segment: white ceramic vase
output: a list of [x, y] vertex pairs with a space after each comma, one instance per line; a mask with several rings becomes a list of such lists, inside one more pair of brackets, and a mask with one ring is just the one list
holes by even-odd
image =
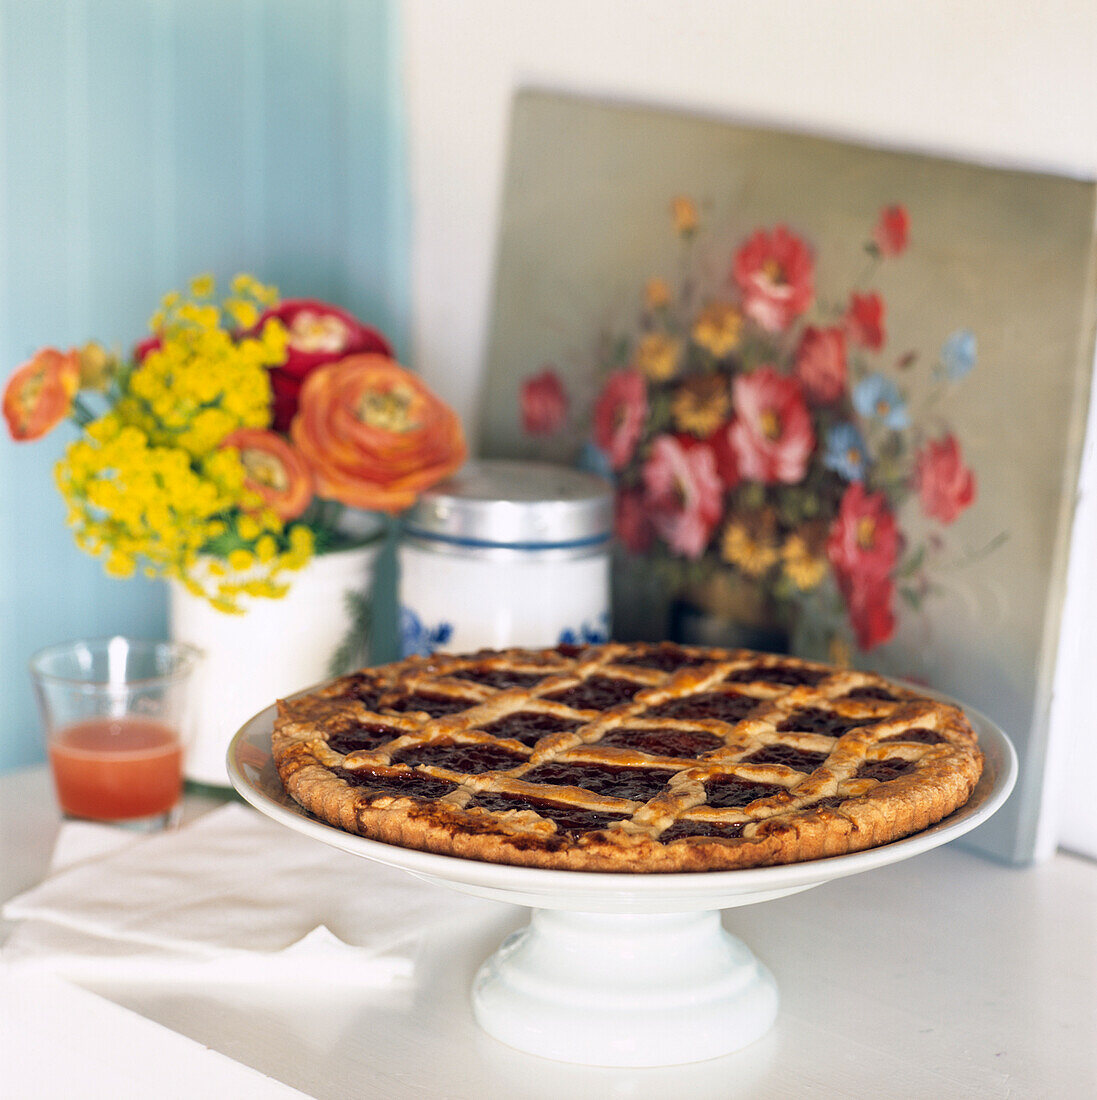
[[229, 787], [225, 758], [231, 738], [250, 717], [283, 697], [329, 678], [333, 659], [354, 625], [353, 596], [370, 593], [376, 560], [384, 542], [380, 530], [366, 545], [318, 556], [293, 575], [288, 593], [281, 599], [245, 599], [245, 614], [224, 614], [174, 581], [170, 586], [170, 618], [172, 638], [196, 646], [203, 654], [193, 678], [185, 772], [187, 779], [209, 786]]

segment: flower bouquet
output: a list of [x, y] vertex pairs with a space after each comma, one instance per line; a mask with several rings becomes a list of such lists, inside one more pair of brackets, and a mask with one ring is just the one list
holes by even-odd
[[[965, 329], [952, 334], [926, 371], [913, 350], [888, 357], [885, 301], [870, 285], [878, 265], [901, 255], [908, 246], [909, 218], [902, 205], [883, 209], [864, 248], [868, 263], [852, 290], [838, 302], [823, 302], [816, 291], [814, 255], [808, 241], [785, 226], [755, 230], [733, 251], [724, 283], [707, 287], [695, 269], [701, 215], [694, 201], [680, 196], [670, 207], [682, 254], [678, 285], [658, 277], [647, 281], [635, 331], [604, 335], [585, 462], [600, 468], [616, 483], [616, 534], [631, 560], [656, 573], [667, 593], [709, 606], [749, 624], [789, 628], [806, 617], [845, 625], [830, 632], [831, 657], [843, 659], [843, 645], [868, 650], [889, 640], [896, 630], [898, 599], [917, 607], [933, 588], [933, 560], [944, 547], [937, 529], [952, 523], [976, 498], [976, 481], [955, 434], [938, 412], [942, 399], [975, 365], [975, 336]], [[520, 394], [525, 432], [546, 437], [565, 428], [571, 402], [559, 374], [550, 366], [527, 378]], [[916, 540], [899, 520], [903, 505], [917, 498], [922, 536]]]
[[284, 596], [293, 573], [315, 557], [347, 546], [344, 508], [394, 514], [413, 504], [419, 492], [456, 470], [467, 454], [460, 420], [415, 376], [395, 362], [387, 339], [340, 308], [313, 300], [278, 301], [277, 292], [246, 274], [234, 279], [230, 296], [218, 304], [212, 277], [193, 279], [187, 296], [168, 294], [151, 321], [151, 334], [123, 358], [94, 343], [65, 352], [47, 347], [14, 372], [3, 395], [3, 414], [14, 440], [35, 440], [69, 417], [80, 429], [56, 467], [56, 482], [68, 506], [68, 521], [79, 547], [102, 560], [110, 575], [144, 574], [174, 580], [224, 613], [241, 612], [247, 600]]
[[360, 665], [371, 655], [371, 577], [386, 516], [402, 512], [426, 488], [461, 466], [467, 450], [460, 420], [419, 379], [396, 363], [386, 338], [338, 307], [312, 300], [279, 301], [274, 290], [243, 274], [233, 281], [229, 297], [217, 304], [212, 278], [194, 279], [186, 297], [169, 293], [151, 321], [151, 335], [124, 358], [93, 343], [74, 351], [42, 350], [13, 374], [4, 393], [3, 414], [15, 440], [37, 440], [68, 416], [80, 429], [55, 468], [77, 543], [119, 577], [140, 571], [168, 581], [171, 633], [204, 653], [189, 689], [187, 778], [209, 786], [226, 786], [225, 755], [230, 739], [243, 722], [278, 698]]

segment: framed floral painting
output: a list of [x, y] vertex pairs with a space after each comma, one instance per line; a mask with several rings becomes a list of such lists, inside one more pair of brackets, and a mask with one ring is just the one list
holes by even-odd
[[615, 635], [781, 647], [926, 683], [984, 711], [1010, 734], [1022, 757], [1022, 784], [1005, 809], [975, 835], [975, 845], [1014, 862], [1031, 858], [1047, 743], [1049, 704], [1094, 350], [1094, 183], [1036, 173], [997, 169], [643, 108], [526, 91], [515, 100], [496, 273], [495, 306], [481, 408], [481, 454], [575, 463], [608, 476], [616, 493]]

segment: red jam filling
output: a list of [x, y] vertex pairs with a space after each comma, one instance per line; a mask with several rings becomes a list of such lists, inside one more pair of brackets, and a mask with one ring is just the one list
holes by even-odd
[[885, 782], [909, 773], [914, 770], [914, 763], [900, 758], [890, 758], [880, 761], [867, 761], [861, 765], [856, 773], [856, 778], [867, 778]]
[[353, 698], [362, 702], [367, 709], [376, 710], [383, 694], [382, 690], [371, 676], [363, 674], [356, 674], [349, 678], [339, 697]]
[[786, 789], [780, 785], [755, 783], [731, 775], [714, 777], [705, 783], [707, 805], [716, 808], [742, 808], [756, 800], [770, 797], [780, 794], [787, 794]]
[[913, 742], [931, 745], [947, 743], [947, 738], [935, 731], [924, 727], [914, 727], [902, 733], [883, 738], [880, 742]]
[[531, 770], [521, 777], [526, 782], [576, 786], [602, 796], [646, 801], [662, 790], [676, 771], [669, 769], [615, 767], [593, 764], [545, 763]]
[[456, 743], [452, 741], [441, 741], [428, 744], [412, 746], [393, 756], [393, 763], [412, 765], [429, 765], [467, 774], [477, 774], [491, 771], [511, 769], [527, 760], [525, 755], [497, 745], [472, 743]]
[[725, 677], [725, 682], [734, 683], [764, 682], [792, 686], [815, 686], [827, 676], [826, 671], [791, 666], [779, 665], [769, 668], [746, 668], [733, 671]]
[[762, 748], [742, 759], [740, 763], [784, 765], [802, 772], [812, 772], [826, 761], [828, 754], [823, 752], [810, 751], [783, 744], [773, 744]]
[[660, 834], [659, 839], [663, 844], [687, 837], [714, 837], [728, 839], [741, 838], [746, 822], [734, 822], [724, 823], [705, 821], [693, 821], [681, 819], [675, 822]]
[[694, 667], [709, 663], [709, 659], [686, 651], [674, 645], [663, 645], [643, 653], [633, 654], [614, 659], [613, 663], [621, 666], [646, 668], [666, 672], [686, 667]]
[[543, 737], [552, 733], [572, 731], [583, 724], [578, 721], [560, 718], [553, 715], [534, 712], [519, 711], [499, 719], [482, 727], [482, 731], [498, 738], [508, 738], [517, 740], [524, 745], [532, 747]]
[[751, 696], [733, 692], [710, 692], [679, 699], [670, 700], [645, 712], [645, 717], [663, 717], [685, 719], [714, 719], [727, 722], [737, 722], [746, 717], [758, 704], [759, 700]]
[[834, 808], [845, 802], [849, 800], [846, 796], [830, 796], [821, 799], [803, 808], [810, 810], [829, 808]]
[[543, 680], [549, 673], [543, 672], [524, 672], [504, 669], [470, 668], [451, 673], [454, 677], [503, 690], [516, 687], [529, 688]]
[[864, 685], [850, 691], [844, 698], [851, 701], [885, 701], [892, 702], [897, 701], [897, 697], [885, 688], [874, 685]]
[[467, 700], [441, 695], [436, 695], [423, 692], [414, 692], [386, 703], [387, 708], [400, 712], [422, 711], [434, 718], [451, 714], [467, 709], [474, 704]]
[[595, 675], [577, 685], [556, 692], [544, 697], [574, 708], [584, 710], [589, 709], [604, 710], [630, 700], [644, 686], [630, 681]]
[[608, 746], [629, 748], [650, 754], [682, 758], [697, 758], [703, 754], [724, 747], [724, 741], [715, 735], [701, 730], [684, 730], [671, 727], [657, 728], [620, 728], [609, 731], [598, 742], [599, 746]]
[[849, 719], [821, 708], [813, 707], [804, 707], [790, 714], [777, 728], [780, 732], [796, 731], [816, 733], [838, 738], [850, 730], [868, 723], [863, 719]]
[[494, 793], [487, 793], [476, 796], [466, 808], [478, 808], [494, 812], [504, 812], [510, 810], [531, 810], [543, 817], [554, 822], [559, 833], [573, 838], [581, 834], [606, 828], [619, 821], [627, 820], [626, 816], [606, 814], [579, 809], [569, 805], [517, 796]]
[[457, 784], [450, 781], [429, 776], [417, 771], [397, 772], [389, 774], [379, 774], [366, 770], [355, 770], [336, 768], [332, 772], [354, 787], [362, 788], [371, 793], [383, 794], [429, 800], [441, 798], [456, 788]]
[[353, 751], [370, 751], [399, 737], [403, 731], [380, 723], [365, 723], [356, 727], [334, 734], [329, 735], [327, 743], [332, 750], [345, 755]]

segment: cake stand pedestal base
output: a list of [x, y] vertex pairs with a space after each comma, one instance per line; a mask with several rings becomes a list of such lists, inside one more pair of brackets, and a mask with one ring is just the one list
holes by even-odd
[[535, 909], [529, 926], [509, 937], [480, 970], [474, 982], [472, 998], [475, 1017], [484, 1030], [507, 1045], [551, 1059], [593, 1065], [641, 1067], [687, 1063], [726, 1055], [752, 1042], [770, 1029], [777, 1015], [778, 997], [775, 981], [744, 943], [724, 930], [718, 911], [647, 914], [593, 913]]

